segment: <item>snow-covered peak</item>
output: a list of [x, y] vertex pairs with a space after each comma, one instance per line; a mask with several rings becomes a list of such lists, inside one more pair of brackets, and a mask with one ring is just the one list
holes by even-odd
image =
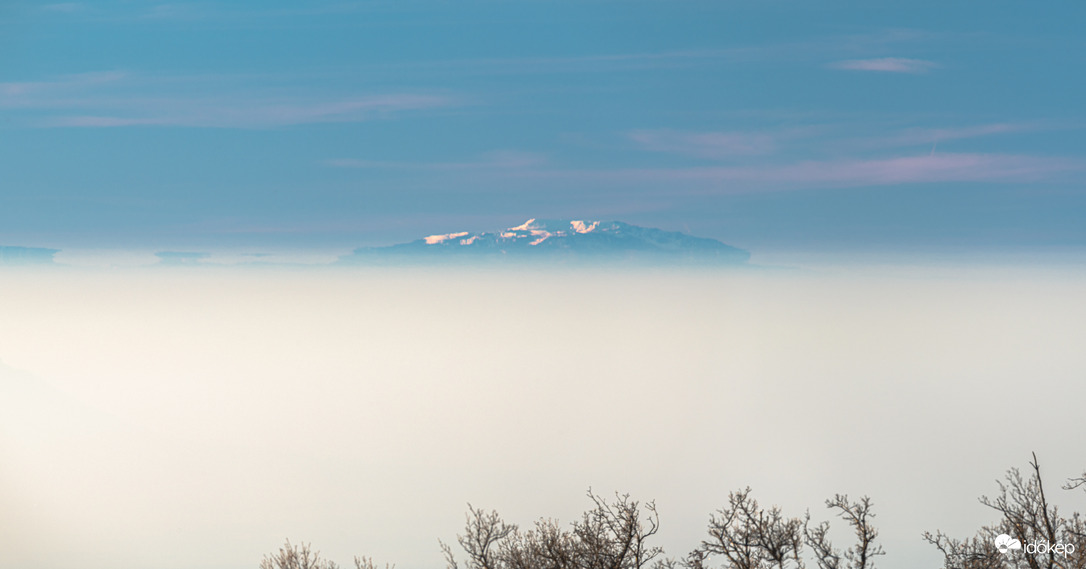
[[378, 248], [357, 250], [354, 259], [420, 254], [436, 259], [436, 255], [450, 255], [460, 259], [477, 258], [572, 259], [653, 260], [676, 259], [685, 262], [713, 262], [744, 263], [750, 254], [713, 239], [694, 237], [681, 233], [637, 226], [617, 221], [599, 221], [580, 219], [546, 219], [532, 218], [517, 226], [494, 232], [456, 232], [430, 235], [412, 242]]
[[531, 218], [524, 223], [518, 226], [509, 228], [508, 231], [530, 231], [533, 229], [537, 229], [543, 224], [539, 224], [536, 222], [536, 218]]
[[460, 238], [468, 235], [468, 232], [463, 232], [435, 235], [428, 236], [424, 238], [425, 242], [430, 245], [442, 243], [447, 240]]
[[571, 229], [577, 233], [581, 233], [582, 234], [591, 232], [599, 226], [600, 221], [593, 221], [589, 224], [582, 220], [574, 220], [570, 222]]
[[537, 246], [552, 238], [562, 238], [591, 233], [602, 233], [614, 228], [609, 225], [601, 225], [601, 221], [577, 220], [543, 220], [536, 218], [532, 218], [521, 224], [496, 233], [473, 233], [465, 232], [431, 235], [423, 239], [426, 245], [449, 245], [458, 240], [460, 245], [469, 246], [474, 244], [480, 239], [491, 239], [500, 242], [515, 242], [523, 239], [528, 246]]

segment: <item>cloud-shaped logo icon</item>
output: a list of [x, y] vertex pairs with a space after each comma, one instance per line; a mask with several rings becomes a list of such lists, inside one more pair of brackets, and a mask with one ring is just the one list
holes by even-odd
[[1020, 541], [1006, 534], [1001, 534], [996, 537], [994, 542], [997, 549], [1002, 553], [1006, 555], [1010, 553], [1011, 550], [1018, 550], [1022, 548], [1022, 545]]

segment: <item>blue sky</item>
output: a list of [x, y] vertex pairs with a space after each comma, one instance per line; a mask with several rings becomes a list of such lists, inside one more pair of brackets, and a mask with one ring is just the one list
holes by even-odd
[[1086, 9], [1074, 1], [1043, 4], [911, 2], [894, 4], [672, 0], [189, 2], [112, 1], [52, 3], [8, 2], [0, 11], [0, 244], [60, 247], [350, 247], [403, 241], [434, 232], [498, 229], [534, 217], [616, 219], [713, 237], [753, 250], [948, 250], [1059, 249], [1086, 245], [1086, 78]]

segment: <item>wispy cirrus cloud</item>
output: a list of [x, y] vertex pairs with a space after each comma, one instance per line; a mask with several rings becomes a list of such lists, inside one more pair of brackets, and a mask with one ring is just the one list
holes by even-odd
[[777, 146], [775, 137], [769, 133], [759, 132], [693, 132], [663, 129], [659, 130], [637, 130], [629, 132], [626, 136], [645, 150], [677, 154], [712, 159], [720, 159], [738, 156], [762, 155], [772, 153]]
[[382, 3], [369, 1], [353, 2], [311, 0], [304, 3], [281, 5], [277, 3], [260, 3], [249, 5], [245, 3], [195, 2], [67, 2], [46, 4], [39, 7], [41, 11], [57, 14], [68, 14], [81, 13], [90, 17], [91, 21], [135, 24], [155, 21], [166, 22], [176, 20], [190, 22], [194, 21], [233, 22], [251, 25], [256, 20], [272, 20], [305, 17], [340, 17], [352, 15], [364, 16], [382, 10], [387, 10], [391, 3], [381, 7]]
[[49, 117], [38, 122], [39, 126], [55, 128], [64, 127], [100, 128], [104, 127], [157, 126], [220, 128], [264, 128], [305, 124], [344, 122], [358, 122], [386, 117], [399, 112], [429, 109], [450, 106], [453, 102], [447, 97], [412, 94], [390, 94], [377, 96], [325, 101], [259, 100], [244, 101], [212, 99], [144, 101], [136, 111], [124, 114], [88, 114]]
[[457, 162], [397, 162], [344, 159], [326, 160], [323, 165], [340, 168], [367, 169], [387, 169], [448, 174], [463, 172], [476, 176], [483, 172], [503, 180], [502, 187], [510, 180], [537, 180], [551, 186], [556, 181], [620, 187], [639, 192], [664, 188], [668, 195], [717, 193], [731, 194], [808, 189], [822, 189], [911, 184], [984, 182], [989, 183], [1040, 183], [1066, 181], [1086, 170], [1086, 160], [1001, 153], [945, 153], [866, 158], [848, 158], [824, 160], [788, 160], [782, 158], [754, 165], [737, 165], [637, 168], [569, 169], [556, 166], [543, 155], [511, 151], [486, 153], [477, 160]]
[[137, 16], [142, 19], [149, 20], [195, 19], [197, 18], [206, 17], [206, 13], [202, 11], [192, 4], [178, 3], [164, 3], [150, 6], [142, 13]]
[[542, 167], [548, 163], [548, 158], [544, 154], [511, 150], [498, 150], [485, 153], [475, 160], [453, 162], [408, 162], [363, 160], [354, 158], [343, 158], [324, 160], [323, 165], [339, 168], [372, 169], [438, 170], [443, 171], [468, 170], [504, 170], [534, 168]]
[[74, 13], [79, 12], [85, 9], [85, 5], [80, 3], [70, 2], [63, 3], [55, 3], [42, 5], [40, 9], [46, 12], [59, 13]]
[[41, 120], [40, 126], [47, 127], [72, 127], [95, 128], [104, 128], [134, 126], [166, 126], [170, 124], [161, 119], [145, 118], [128, 118], [104, 116], [73, 116], [69, 117], [58, 117]]
[[61, 16], [77, 16], [90, 23], [119, 23], [146, 24], [154, 21], [165, 22], [176, 21], [221, 20], [234, 15], [236, 20], [246, 15], [250, 16], [262, 14], [256, 11], [235, 13], [215, 4], [204, 2], [83, 2], [63, 2], [42, 5], [38, 9], [45, 13]]
[[122, 71], [102, 71], [67, 75], [43, 81], [0, 82], [0, 108], [6, 107], [31, 106], [45, 106], [59, 102], [57, 97], [118, 82], [126, 78], [128, 74]]
[[1021, 133], [1032, 133], [1059, 130], [1075, 130], [1083, 128], [1082, 125], [1065, 122], [1058, 123], [1050, 121], [1022, 121], [940, 127], [914, 127], [892, 130], [884, 134], [851, 136], [842, 138], [834, 144], [839, 151], [854, 152], [868, 152], [878, 149], [900, 148], [921, 146], [928, 147], [933, 154], [943, 143], [1001, 136], [1009, 138]]
[[962, 182], [1021, 183], [1053, 180], [1062, 175], [1086, 169], [1086, 164], [1078, 160], [1010, 154], [957, 153], [868, 159], [852, 159], [799, 162], [753, 166], [725, 166], [682, 168], [648, 168], [597, 170], [537, 171], [532, 176], [632, 183], [689, 182], [729, 183], [734, 185], [718, 187], [711, 191], [738, 192], [769, 191], [808, 188], [879, 186], [918, 183]]
[[886, 58], [858, 59], [838, 61], [830, 64], [829, 67], [842, 70], [888, 72], [895, 73], [922, 74], [939, 67], [937, 63], [927, 60], [891, 57]]
[[1024, 182], [1044, 180], [1054, 174], [1081, 169], [1083, 164], [1071, 160], [1022, 155], [959, 153], [873, 159], [801, 162], [796, 164], [717, 173], [726, 179], [732, 176], [738, 179], [746, 178], [754, 181], [828, 184], [845, 186], [866, 185], [890, 185], [908, 183], [960, 182]]
[[996, 123], [949, 127], [913, 127], [878, 136], [854, 134], [855, 128], [845, 124], [832, 124], [770, 129], [759, 131], [725, 131], [701, 132], [666, 129], [629, 131], [624, 135], [644, 150], [722, 161], [731, 158], [766, 156], [800, 148], [816, 156], [819, 149], [831, 145], [840, 150], [860, 151], [920, 145], [929, 145], [933, 143], [1051, 129], [1056, 127], [1035, 122]]
[[943, 128], [917, 128], [907, 129], [899, 135], [889, 140], [902, 144], [912, 144], [965, 139], [1022, 132], [1040, 129], [1039, 125], [1032, 123], [995, 123], [988, 124]]
[[449, 107], [461, 104], [455, 98], [442, 94], [408, 92], [334, 96], [316, 93], [314, 89], [285, 91], [272, 85], [260, 85], [258, 79], [146, 77], [118, 71], [110, 71], [63, 76], [47, 80], [0, 83], [0, 109], [13, 113], [26, 125], [48, 128], [111, 128], [141, 126], [215, 128], [266, 128], [305, 124], [341, 122], [358, 122], [395, 116], [399, 113]]
[[[804, 62], [813, 66], [821, 66], [826, 59], [860, 56], [932, 40], [933, 34], [908, 30], [890, 30], [876, 33], [814, 38], [806, 40], [693, 49], [678, 49], [638, 52], [590, 53], [560, 56], [549, 55], [398, 62], [395, 67], [400, 72], [429, 72], [487, 74], [591, 73], [663, 68], [686, 68], [707, 66]], [[922, 60], [895, 58], [878, 59], [851, 59], [838, 62], [843, 65], [855, 64], [857, 69], [883, 67], [890, 71], [896, 71], [909, 66], [910, 61], [914, 67], [938, 67], [935, 63]]]
[[843, 65], [846, 69], [907, 72], [922, 72], [939, 67], [937, 63], [925, 60], [901, 58], [865, 58], [871, 54], [894, 50], [906, 50], [938, 41], [950, 41], [951, 36], [918, 30], [890, 29], [868, 33], [814, 37], [802, 40], [722, 46], [713, 48], [664, 50], [652, 52], [603, 53], [564, 56], [551, 56], [504, 58], [482, 58], [462, 60], [417, 62], [413, 64], [424, 67], [437, 66], [459, 70], [466, 69], [483, 72], [520, 73], [571, 72], [581, 71], [586, 72], [651, 68], [670, 68], [730, 64], [805, 63], [819, 67], [828, 59], [841, 59], [829, 66]]

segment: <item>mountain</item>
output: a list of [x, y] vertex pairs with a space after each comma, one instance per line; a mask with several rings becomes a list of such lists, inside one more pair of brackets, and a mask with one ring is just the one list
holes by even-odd
[[496, 232], [470, 233], [466, 232], [432, 235], [411, 242], [384, 247], [361, 248], [340, 259], [340, 264], [362, 264], [387, 260], [407, 260], [413, 258], [429, 260], [454, 259], [490, 259], [497, 260], [528, 259], [648, 261], [678, 261], [694, 263], [745, 263], [749, 258], [749, 252], [725, 244], [715, 239], [694, 237], [683, 233], [643, 227], [616, 221], [555, 220], [531, 219], [521, 225]]

